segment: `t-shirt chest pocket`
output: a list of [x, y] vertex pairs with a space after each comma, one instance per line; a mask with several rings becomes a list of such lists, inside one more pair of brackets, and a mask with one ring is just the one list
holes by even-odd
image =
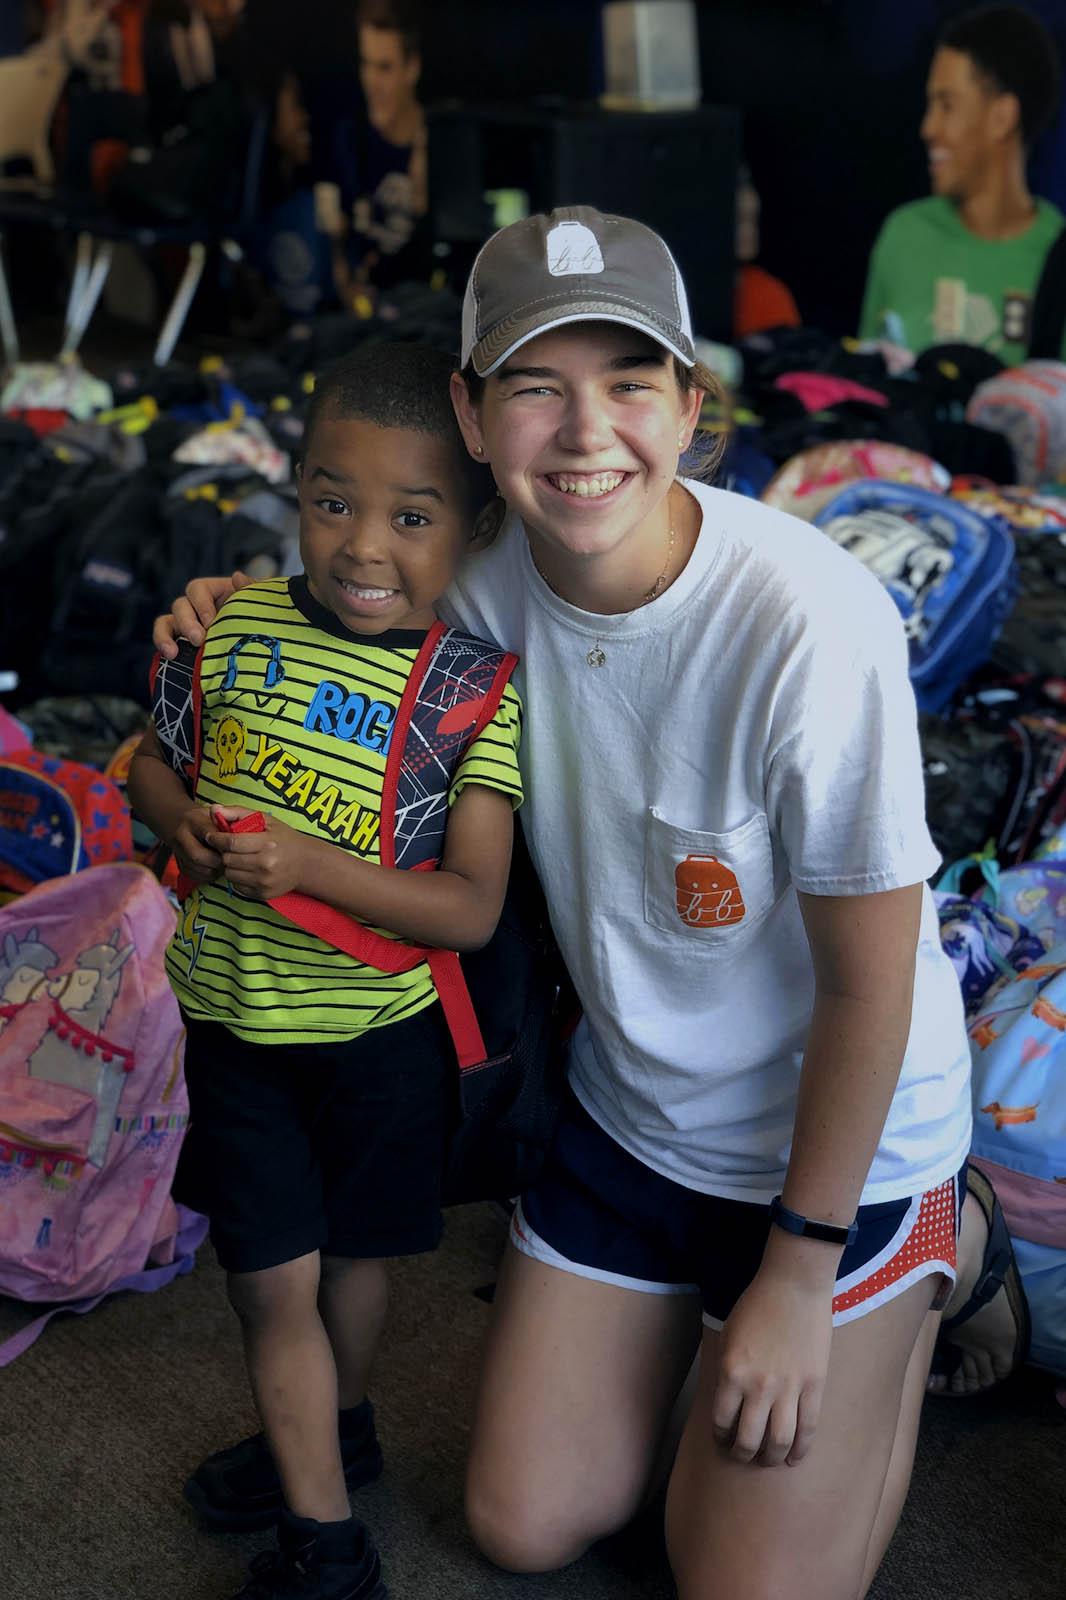
[[659, 930], [725, 950], [744, 945], [773, 904], [773, 867], [768, 822], [761, 812], [737, 828], [722, 833], [689, 829], [670, 824], [654, 807], [648, 810], [645, 846], [644, 919]]

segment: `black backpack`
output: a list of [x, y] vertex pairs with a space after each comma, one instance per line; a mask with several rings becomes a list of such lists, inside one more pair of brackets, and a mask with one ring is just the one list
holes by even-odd
[[[947, 864], [979, 854], [988, 846], [1001, 867], [1012, 867], [1030, 859], [1037, 848], [1066, 824], [1066, 681], [1037, 674], [1000, 675], [991, 663], [973, 676], [957, 695], [950, 720], [922, 715], [919, 720], [930, 831]], [[972, 881], [963, 879], [961, 892], [968, 893], [981, 882], [979, 871], [973, 868]]]
[[1033, 533], [1014, 530], [1014, 536], [1019, 584], [1017, 597], [992, 648], [991, 660], [1001, 672], [1060, 676], [1066, 673], [1066, 543], [1053, 532]]
[[169, 608], [172, 596], [200, 571], [230, 571], [261, 555], [280, 565], [282, 540], [277, 532], [241, 515], [228, 515], [221, 503], [204, 497], [189, 499], [165, 494], [166, 482], [179, 469], [169, 464], [121, 479], [83, 525], [70, 528], [57, 553], [52, 610], [39, 664], [38, 685], [42, 693], [130, 695], [148, 705], [148, 681], [152, 658], [151, 633], [154, 617]]
[[63, 551], [69, 529], [95, 515], [114, 496], [122, 480], [118, 473], [87, 457], [65, 463], [43, 440], [7, 473], [0, 489], [0, 669], [17, 677], [17, 683], [5, 696], [10, 704], [20, 704], [40, 693], [40, 659], [63, 570]]

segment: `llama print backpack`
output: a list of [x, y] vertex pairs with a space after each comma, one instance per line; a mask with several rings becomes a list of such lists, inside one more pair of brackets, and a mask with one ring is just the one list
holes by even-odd
[[174, 928], [174, 910], [149, 870], [132, 863], [112, 863], [39, 884], [0, 911], [0, 1293], [30, 1302], [53, 1302], [53, 1309], [0, 1347], [0, 1367], [27, 1348], [56, 1309], [88, 1310], [105, 1294], [120, 1289], [152, 1290], [192, 1267], [193, 1251], [206, 1233], [206, 1220], [175, 1206], [169, 1192], [189, 1113], [183, 1074], [183, 1030], [177, 1005], [164, 974], [162, 954]]

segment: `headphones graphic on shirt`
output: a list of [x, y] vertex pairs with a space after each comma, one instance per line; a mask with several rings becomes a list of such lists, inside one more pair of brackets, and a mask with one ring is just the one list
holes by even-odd
[[226, 670], [220, 686], [220, 692], [228, 692], [236, 686], [238, 666], [237, 656], [249, 644], [263, 645], [269, 652], [269, 659], [265, 667], [261, 688], [268, 690], [275, 688], [285, 677], [285, 669], [282, 663], [280, 645], [277, 639], [262, 635], [246, 635], [237, 641], [228, 654]]

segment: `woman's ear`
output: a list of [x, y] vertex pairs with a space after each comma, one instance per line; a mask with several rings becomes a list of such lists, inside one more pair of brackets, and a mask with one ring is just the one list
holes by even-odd
[[699, 418], [704, 397], [704, 390], [693, 386], [682, 394], [682, 413], [679, 425], [678, 442], [679, 454], [683, 454], [690, 446]]
[[464, 379], [458, 371], [451, 374], [451, 397], [457, 421], [469, 454], [482, 465], [487, 464], [481, 430], [479, 413], [471, 398]]
[[467, 547], [468, 552], [487, 548], [497, 538], [506, 516], [506, 505], [501, 496], [498, 495], [479, 512], [474, 521], [471, 537]]

